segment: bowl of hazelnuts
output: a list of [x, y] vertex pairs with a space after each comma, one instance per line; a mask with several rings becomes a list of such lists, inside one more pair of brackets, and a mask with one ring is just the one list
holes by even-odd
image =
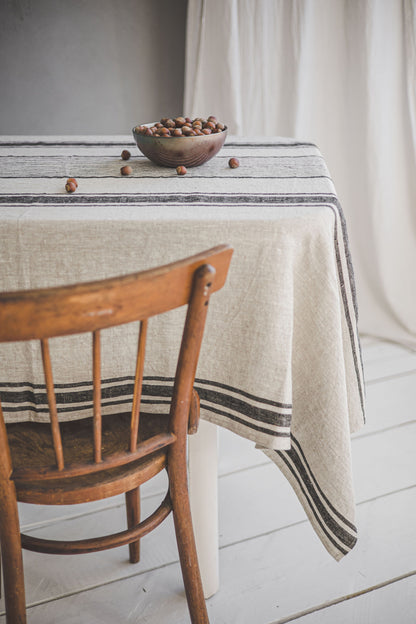
[[162, 118], [159, 122], [140, 125], [133, 128], [133, 136], [140, 151], [150, 160], [156, 164], [168, 167], [175, 167], [179, 166], [194, 167], [201, 165], [216, 155], [223, 145], [227, 134], [227, 127], [213, 116], [193, 119], [181, 116], [174, 118]]

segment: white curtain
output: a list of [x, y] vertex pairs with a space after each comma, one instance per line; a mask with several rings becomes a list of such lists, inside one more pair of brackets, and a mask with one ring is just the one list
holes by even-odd
[[289, 136], [314, 142], [319, 146], [330, 169], [346, 217], [356, 278], [361, 332], [386, 338], [416, 348], [416, 0], [189, 0], [188, 11], [184, 111], [191, 116], [215, 115], [228, 125], [232, 134]]

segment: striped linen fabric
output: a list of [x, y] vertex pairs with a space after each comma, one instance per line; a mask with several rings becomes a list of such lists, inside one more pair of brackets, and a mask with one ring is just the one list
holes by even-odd
[[[216, 296], [210, 309], [195, 385], [201, 398], [202, 417], [254, 441], [279, 467], [290, 482], [323, 544], [337, 560], [350, 551], [357, 539], [349, 436], [364, 423], [364, 384], [357, 324], [357, 308], [345, 220], [327, 166], [315, 144], [281, 138], [271, 139], [230, 137], [216, 158], [180, 177], [174, 169], [157, 167], [139, 153], [130, 137], [2, 137], [0, 143], [0, 289], [12, 290], [78, 282], [124, 274], [166, 263], [227, 241], [235, 249], [227, 285]], [[23, 345], [3, 345], [0, 350], [0, 395], [6, 421], [47, 420], [47, 400], [37, 344]], [[58, 410], [62, 420], [90, 416], [92, 407], [90, 343], [81, 336], [71, 336], [51, 342]], [[169, 402], [174, 371], [172, 343], [180, 339], [184, 312], [176, 311], [151, 323], [142, 405], [146, 411], [158, 411]], [[130, 325], [106, 331], [103, 340], [102, 412], [127, 411], [131, 405], [137, 326]], [[121, 150], [131, 150], [132, 176], [121, 177]], [[80, 185], [74, 194], [64, 192], [66, 177], [75, 177]], [[239, 169], [230, 169], [228, 159], [233, 156], [241, 160]]]

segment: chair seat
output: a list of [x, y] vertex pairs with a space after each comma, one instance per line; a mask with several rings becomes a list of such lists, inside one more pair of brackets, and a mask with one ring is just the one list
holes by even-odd
[[[89, 474], [62, 478], [35, 480], [25, 480], [17, 479], [15, 483], [17, 499], [22, 502], [45, 504], [71, 504], [85, 501], [86, 495], [90, 501], [115, 495], [135, 488], [162, 470], [166, 465], [167, 447], [131, 463]], [[29, 465], [34, 467], [53, 466], [55, 461], [50, 424], [25, 422], [19, 423], [7, 424], [7, 429], [13, 465], [16, 473]], [[92, 462], [93, 457], [92, 433], [92, 418], [60, 423], [65, 464]], [[103, 460], [110, 454], [127, 451], [129, 445], [131, 413], [120, 413], [103, 416], [102, 439], [102, 454]], [[169, 416], [164, 414], [148, 414], [144, 413], [140, 415], [139, 442], [146, 440], [156, 434], [169, 432]]]

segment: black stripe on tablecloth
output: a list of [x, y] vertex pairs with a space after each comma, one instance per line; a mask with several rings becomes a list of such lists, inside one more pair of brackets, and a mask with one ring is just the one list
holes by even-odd
[[[359, 393], [361, 406], [364, 422], [365, 422], [364, 394], [365, 390], [361, 382], [364, 377], [360, 343], [358, 334], [357, 333], [358, 353], [355, 347], [354, 333], [354, 328], [348, 303], [344, 277], [338, 239], [337, 226], [335, 222], [334, 231], [334, 244], [339, 277], [341, 294], [349, 333], [353, 356], [354, 365]], [[358, 309], [353, 268], [349, 246], [345, 218], [339, 201], [335, 199], [334, 206], [330, 206], [334, 213], [339, 216], [340, 220], [348, 271], [349, 286], [352, 298], [355, 318], [355, 326], [357, 325], [358, 319]]]
[[200, 407], [210, 412], [219, 416], [227, 418], [227, 419], [244, 426], [251, 430], [268, 435], [269, 436], [279, 438], [286, 438], [290, 437], [290, 429], [287, 427], [287, 431], [283, 431], [277, 432], [255, 424], [248, 422], [242, 418], [240, 418], [236, 415], [213, 407], [212, 405], [201, 402]]
[[99, 142], [71, 141], [54, 141], [50, 142], [46, 141], [38, 141], [34, 142], [26, 141], [2, 141], [0, 138], [0, 147], [38, 147], [42, 146], [47, 147], [70, 147], [74, 146], [91, 147], [114, 147], [123, 146], [127, 147], [131, 146], [135, 147], [136, 143], [130, 140], [123, 142], [116, 141], [112, 142], [107, 141]]
[[[9, 381], [5, 382], [0, 382], [0, 393], [2, 388], [19, 388], [28, 387], [34, 389], [45, 389], [45, 384], [35, 384], [31, 382], [14, 382]], [[54, 388], [65, 388], [70, 389], [72, 388], [85, 386], [91, 388], [91, 381], [80, 381], [82, 382], [60, 383], [54, 383]], [[126, 376], [124, 377], [119, 377], [102, 380], [101, 384], [119, 383], [127, 381], [132, 381], [134, 378], [131, 376]]]
[[[166, 175], [162, 176], [144, 175], [140, 172], [136, 174], [133, 172], [129, 177], [129, 179], [149, 179], [172, 178], [176, 178], [177, 174], [175, 170], [166, 169]], [[229, 178], [236, 179], [247, 179], [247, 175], [235, 175], [230, 172], [229, 175], [218, 176], [210, 175], [203, 175], [197, 174], [191, 177], [193, 179], [199, 179], [222, 180]], [[290, 176], [274, 175], [273, 179], [277, 179], [281, 180], [288, 179], [326, 179], [333, 180], [329, 175], [296, 175]], [[58, 176], [56, 175], [51, 176], [47, 175], [38, 176], [30, 175], [25, 177], [25, 179], [41, 179], [45, 180], [54, 179], [59, 180], [65, 177], [65, 175]], [[97, 180], [97, 175], [85, 176], [76, 175], [77, 181], [90, 179]], [[120, 174], [115, 175], [100, 175], [98, 179], [120, 179]], [[266, 179], [270, 180], [270, 176], [265, 176], [257, 175], [255, 176], [250, 176], [250, 179]], [[0, 179], [17, 179], [22, 176], [0, 176]]]
[[[42, 141], [33, 142], [23, 141], [0, 141], [0, 147], [37, 147], [41, 146], [50, 147], [66, 147], [71, 146], [94, 147], [113, 147], [122, 146], [126, 147], [131, 146], [136, 147], [136, 143], [131, 140], [123, 142], [116, 141], [114, 142], [105, 141], [101, 142], [70, 141], [56, 141], [52, 142]], [[265, 143], [249, 142], [240, 143], [238, 142], [226, 141], [223, 147], [236, 147], [240, 148], [245, 147], [266, 148], [287, 147], [285, 148], [298, 147], [312, 147], [317, 149], [316, 144], [308, 142], [295, 142], [291, 143], [277, 142], [263, 142]]]
[[[228, 389], [233, 395], [218, 391], [219, 383], [215, 390], [208, 387], [216, 385], [206, 380], [199, 380], [204, 386], [199, 385], [198, 390], [207, 410], [244, 425], [252, 429], [274, 437], [286, 436], [290, 433], [273, 431], [268, 425], [290, 429], [291, 415], [276, 411], [276, 402], [261, 398], [251, 401], [247, 398], [254, 396], [227, 385]], [[43, 414], [48, 413], [46, 389], [44, 385], [0, 383], [0, 397], [5, 415], [20, 412], [29, 412]], [[75, 385], [55, 385], [58, 414], [82, 411], [92, 408], [92, 382], [80, 382], [75, 390]], [[141, 403], [151, 405], [169, 404], [172, 392], [172, 378], [154, 377], [144, 377]], [[124, 384], [115, 378], [109, 386], [109, 379], [102, 382], [102, 407], [129, 403], [132, 398], [134, 386], [134, 377], [123, 377]], [[260, 402], [268, 407], [260, 407], [253, 402]], [[80, 389], [81, 384], [84, 388]]]
[[[248, 417], [261, 423], [285, 427], [289, 427], [291, 422], [291, 416], [287, 414], [283, 414], [271, 411], [266, 409], [253, 406], [236, 398], [236, 397], [204, 388], [199, 387], [198, 391], [201, 401], [208, 401], [217, 405], [221, 405], [226, 409], [243, 414]], [[234, 418], [230, 413], [229, 417]], [[251, 422], [246, 425], [250, 426]], [[223, 415], [228, 415], [228, 413]]]
[[292, 434], [291, 438], [292, 442], [292, 448], [296, 450], [300, 461], [304, 466], [306, 470], [310, 473], [314, 486], [316, 490], [320, 494], [321, 498], [325, 501], [330, 508], [333, 513], [345, 524], [351, 529], [356, 532], [357, 530], [354, 524], [351, 522], [336, 509], [332, 504], [321, 488], [311, 469], [309, 464], [299, 442], [293, 434]]
[[[318, 154], [312, 153], [314, 154], [293, 154], [289, 155], [279, 154], [259, 154], [253, 155], [247, 154], [239, 155], [239, 160], [250, 159], [267, 159], [268, 161], [286, 159], [288, 160], [305, 158], [314, 159], [319, 159], [324, 160], [323, 156]], [[122, 162], [117, 155], [78, 154], [74, 157], [81, 160], [90, 159], [95, 159], [100, 161], [107, 160], [115, 161], [115, 158], [120, 165]], [[45, 154], [40, 155], [36, 154], [36, 159], [46, 159], [50, 161], [54, 159], [58, 159], [66, 163], [68, 158], [65, 154], [63, 155], [53, 154], [49, 155]], [[30, 158], [25, 154], [0, 154], [0, 159], [25, 159]], [[133, 156], [132, 155], [133, 162], [142, 161], [146, 161], [150, 164], [148, 158], [139, 153]], [[228, 160], [229, 156], [222, 153], [217, 155], [215, 160]], [[155, 172], [159, 175], [164, 168], [158, 168]], [[27, 176], [19, 175], [15, 177], [26, 178]]]
[[[240, 395], [257, 402], [267, 404], [271, 406], [290, 409], [292, 408], [292, 404], [268, 400], [246, 392], [241, 390], [237, 391]], [[235, 390], [232, 386], [225, 384], [217, 382], [205, 380], [199, 378], [195, 378], [195, 384], [207, 384], [214, 387], [220, 388], [224, 390], [234, 392]]]
[[[243, 421], [232, 413], [236, 412], [265, 425], [270, 425], [289, 428], [291, 423], [291, 415], [280, 413], [251, 405], [247, 402], [230, 395], [213, 391], [205, 388], [196, 387], [201, 400], [207, 402], [220, 406], [231, 411], [221, 413], [225, 416], [241, 423]], [[261, 430], [272, 435], [278, 435], [273, 431], [262, 426]], [[258, 425], [255, 425], [251, 422], [244, 421], [246, 426], [255, 428], [259, 430]], [[210, 409], [209, 405], [205, 402], [205, 408]]]
[[[297, 440], [291, 435], [292, 444], [290, 450], [286, 451], [274, 451], [284, 463], [296, 481], [313, 516], [329, 540], [339, 552], [345, 555], [353, 548], [357, 541], [357, 528], [339, 512], [334, 507], [323, 493], [307, 463], [303, 452]], [[345, 528], [345, 526], [350, 527], [351, 531]]]
[[[48, 407], [38, 407], [35, 409], [30, 405], [24, 405], [22, 406], [3, 408], [3, 413], [18, 413], [30, 411], [39, 414], [48, 414], [49, 412]], [[92, 402], [73, 406], [66, 406], [58, 405], [58, 413], [71, 413], [89, 410], [92, 410]], [[102, 407], [122, 405], [131, 405], [131, 398], [127, 398], [123, 399], [103, 402]], [[165, 405], [170, 406], [170, 400], [160, 400], [154, 399], [150, 400], [142, 399], [141, 404], [158, 405]]]
[[250, 194], [230, 193], [166, 193], [162, 194], [133, 192], [120, 194], [98, 194], [91, 193], [87, 195], [75, 194], [61, 194], [57, 195], [45, 194], [0, 194], [0, 204], [14, 204], [18, 205], [37, 204], [57, 206], [71, 204], [82, 206], [92, 204], [124, 205], [139, 204], [158, 205], [162, 204], [199, 205], [221, 204], [230, 205], [277, 205], [290, 203], [295, 204], [307, 205], [335, 203], [335, 196], [317, 192], [305, 194], [293, 193], [281, 193], [277, 194], [265, 193]]

